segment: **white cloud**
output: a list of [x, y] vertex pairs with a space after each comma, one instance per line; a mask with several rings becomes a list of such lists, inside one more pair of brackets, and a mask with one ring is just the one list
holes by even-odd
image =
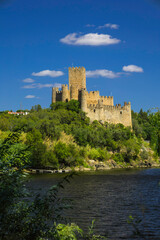
[[143, 68], [140, 67], [135, 65], [130, 65], [126, 66], [123, 66], [122, 70], [126, 72], [143, 72]]
[[28, 99], [36, 98], [36, 96], [32, 95], [28, 95], [24, 97]]
[[25, 85], [21, 88], [27, 89], [31, 89], [36, 88], [36, 84], [31, 84], [29, 85]]
[[112, 71], [105, 69], [100, 69], [98, 70], [86, 71], [86, 76], [89, 77], [100, 77], [111, 78], [111, 79], [119, 77], [120, 73], [115, 73]]
[[32, 83], [36, 81], [30, 78], [25, 78], [27, 79], [21, 80], [26, 83]]
[[31, 74], [34, 76], [38, 76], [43, 77], [43, 76], [58, 77], [63, 75], [65, 74], [61, 71], [49, 70], [44, 70], [36, 73], [34, 72]]
[[60, 39], [60, 42], [71, 45], [83, 45], [96, 46], [109, 45], [114, 44], [118, 44], [121, 40], [114, 38], [111, 36], [107, 34], [90, 33], [83, 35], [79, 35], [76, 33], [71, 33], [64, 37], [65, 38]]
[[53, 84], [48, 84], [34, 83], [35, 84], [26, 85], [21, 88], [30, 89], [32, 89], [37, 88], [35, 89], [47, 88], [56, 87], [61, 88], [61, 84], [57, 83]]
[[95, 27], [95, 25], [93, 24], [87, 24], [86, 27]]
[[119, 27], [119, 25], [115, 24], [108, 23], [101, 26], [98, 26], [98, 29], [107, 28], [114, 29], [118, 29]]
[[54, 84], [42, 84], [38, 83], [36, 87], [40, 89], [43, 88], [50, 88], [54, 86]]

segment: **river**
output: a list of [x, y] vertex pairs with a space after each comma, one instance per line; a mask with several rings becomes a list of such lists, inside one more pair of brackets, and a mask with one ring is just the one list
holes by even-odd
[[[98, 171], [96, 172], [82, 173], [74, 177], [69, 184], [65, 184], [65, 188], [61, 193], [64, 197], [68, 197], [73, 200], [72, 204], [73, 208], [67, 211], [67, 216], [71, 218], [71, 221], [76, 223], [86, 231], [94, 218], [95, 220], [95, 232], [98, 234], [104, 234], [108, 236], [108, 239], [146, 239], [160, 239], [160, 169], [121, 170]], [[32, 175], [29, 186], [38, 191], [45, 192], [47, 189], [61, 179], [65, 175], [61, 174], [52, 174], [44, 175], [38, 174], [40, 175]], [[135, 218], [135, 221], [141, 220], [141, 222], [135, 225], [143, 236], [138, 235], [137, 237], [133, 236], [132, 234], [135, 229], [132, 225], [127, 223], [128, 216], [131, 215]], [[37, 189], [41, 188], [41, 190]]]

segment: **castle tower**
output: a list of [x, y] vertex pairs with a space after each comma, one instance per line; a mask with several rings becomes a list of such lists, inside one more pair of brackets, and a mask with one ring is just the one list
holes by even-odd
[[78, 100], [78, 90], [75, 86], [71, 85], [70, 88], [70, 100], [74, 99], [77, 100]]
[[67, 84], [65, 85], [64, 83], [62, 86], [62, 102], [65, 102], [69, 100], [68, 97], [69, 99], [68, 92], [68, 88]]
[[72, 69], [70, 66], [69, 71], [69, 85], [70, 95], [70, 99], [73, 99], [78, 100], [78, 91], [82, 89], [82, 88], [86, 88], [86, 72], [84, 67], [77, 67], [79, 68], [75, 67], [76, 68], [72, 67]]
[[94, 91], [88, 92], [86, 89], [86, 71], [84, 67], [75, 67], [70, 67], [69, 70], [69, 87], [68, 89], [68, 85], [63, 84], [61, 90], [60, 90], [56, 87], [52, 88], [52, 103], [54, 103], [60, 101], [65, 102], [69, 101], [73, 99], [78, 100], [81, 105], [81, 109], [85, 112], [92, 122], [92, 121], [97, 120], [103, 122], [107, 122], [115, 124], [121, 123], [125, 126], [129, 126], [132, 128], [131, 108], [131, 104], [125, 102], [123, 107], [119, 104], [115, 106], [114, 105], [112, 96], [106, 97], [108, 96], [100, 96], [99, 91]]
[[55, 103], [56, 101], [56, 93], [59, 89], [60, 88], [54, 87], [52, 89], [52, 103]]
[[124, 108], [127, 108], [128, 116], [128, 122], [127, 123], [129, 127], [130, 125], [132, 130], [132, 120], [131, 107], [131, 102], [128, 102], [128, 105], [127, 102], [124, 102]]
[[81, 110], [85, 112], [87, 112], [87, 101], [86, 90], [87, 89], [83, 88], [81, 90]]

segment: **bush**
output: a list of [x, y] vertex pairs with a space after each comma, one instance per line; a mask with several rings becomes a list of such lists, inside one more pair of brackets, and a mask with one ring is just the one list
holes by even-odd
[[89, 159], [98, 160], [100, 159], [100, 155], [101, 156], [99, 151], [97, 150], [99, 149], [91, 148], [88, 154]]
[[75, 100], [70, 100], [72, 101], [69, 101], [66, 105], [67, 110], [75, 111], [75, 112], [79, 113], [80, 109], [80, 105], [79, 101]]
[[46, 151], [44, 157], [44, 159], [42, 161], [42, 165], [45, 167], [50, 167], [56, 169], [60, 168], [59, 167], [59, 163], [57, 158], [55, 154], [52, 150], [48, 150], [50, 151]]
[[99, 147], [98, 151], [100, 155], [99, 160], [103, 161], [108, 160], [110, 159], [111, 155], [112, 154], [109, 154], [107, 150], [105, 149], [107, 148], [101, 149]]
[[112, 156], [114, 161], [117, 163], [121, 163], [124, 162], [124, 157], [122, 153], [114, 153], [116, 154], [112, 154], [114, 155]]
[[87, 147], [80, 147], [79, 150], [79, 154], [82, 158], [86, 159], [88, 156], [88, 154]]
[[68, 166], [67, 160], [70, 156], [71, 158], [71, 153], [68, 147], [65, 143], [59, 142], [55, 145], [54, 150], [54, 152], [60, 164], [63, 165], [67, 164]]
[[149, 156], [148, 152], [144, 149], [139, 153], [141, 154], [139, 154], [142, 160], [147, 160]]
[[44, 161], [47, 148], [46, 145], [41, 142], [37, 142], [37, 144], [36, 142], [32, 148], [32, 154], [31, 158], [32, 162], [32, 167], [36, 168], [40, 168], [44, 167]]

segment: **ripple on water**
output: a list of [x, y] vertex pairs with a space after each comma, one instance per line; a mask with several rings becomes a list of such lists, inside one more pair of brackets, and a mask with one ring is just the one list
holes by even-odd
[[[69, 198], [73, 200], [73, 209], [67, 210], [66, 214], [73, 221], [80, 225], [84, 229], [86, 230], [94, 218], [96, 220], [95, 229], [96, 233], [107, 234], [109, 239], [153, 239], [160, 240], [160, 183], [160, 169], [146, 169], [144, 170], [117, 170], [102, 172], [80, 174], [79, 176], [75, 176], [71, 183], [66, 185], [64, 190], [60, 193], [65, 197]], [[44, 191], [60, 179], [63, 175], [39, 175], [33, 177], [29, 186], [36, 188], [41, 187]], [[128, 215], [130, 215], [143, 221], [137, 226], [143, 236], [135, 237], [131, 236], [133, 232], [133, 227], [127, 223]]]

